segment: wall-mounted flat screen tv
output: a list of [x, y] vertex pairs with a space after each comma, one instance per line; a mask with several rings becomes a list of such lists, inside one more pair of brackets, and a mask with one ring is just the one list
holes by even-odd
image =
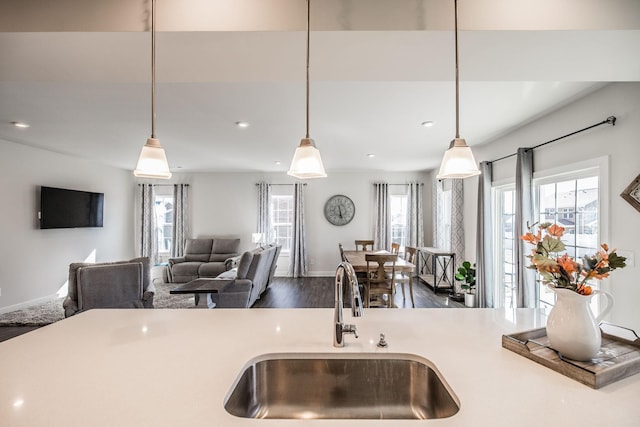
[[98, 227], [103, 227], [103, 216], [104, 194], [42, 186], [40, 193], [40, 229], [67, 228]]

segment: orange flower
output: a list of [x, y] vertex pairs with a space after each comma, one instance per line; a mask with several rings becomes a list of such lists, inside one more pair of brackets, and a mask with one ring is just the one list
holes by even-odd
[[592, 291], [592, 288], [588, 285], [578, 284], [577, 287], [577, 293], [578, 293], [582, 295], [591, 295]]
[[520, 240], [521, 239], [531, 244], [536, 244], [540, 242], [541, 238], [541, 232], [542, 231], [538, 230], [538, 233], [535, 235], [530, 232], [528, 232], [524, 235], [520, 236]]
[[570, 274], [577, 271], [578, 269], [578, 264], [570, 257], [566, 254], [564, 254], [564, 255], [556, 260], [556, 261], [566, 272]]
[[557, 225], [558, 224], [553, 224], [546, 229], [547, 233], [550, 235], [558, 238], [562, 236], [565, 230], [565, 228]]
[[[608, 250], [608, 245], [606, 243], [602, 243], [604, 244], [601, 244], [602, 249], [606, 252], [608, 252], [609, 248]], [[615, 249], [612, 251], [615, 252]]]

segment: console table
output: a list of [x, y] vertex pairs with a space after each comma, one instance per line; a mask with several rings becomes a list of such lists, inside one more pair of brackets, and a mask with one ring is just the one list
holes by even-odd
[[454, 291], [455, 273], [455, 253], [432, 247], [419, 247], [417, 250], [417, 265], [418, 277], [433, 288], [434, 292], [441, 290]]

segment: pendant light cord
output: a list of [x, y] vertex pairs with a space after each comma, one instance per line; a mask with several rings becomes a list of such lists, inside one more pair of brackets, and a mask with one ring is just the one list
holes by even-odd
[[310, 45], [310, 0], [307, 0], [307, 27], [306, 50], [306, 139], [310, 139], [309, 130], [309, 81]]
[[455, 113], [456, 129], [455, 138], [458, 139], [460, 138], [459, 131], [459, 82], [458, 59], [458, 19], [457, 0], [454, 0], [454, 18], [455, 26], [454, 30], [455, 38], [455, 82], [456, 98]]
[[151, 21], [152, 44], [151, 65], [151, 79], [152, 83], [151, 92], [151, 138], [155, 138], [155, 36], [155, 10], [156, 0], [152, 0]]

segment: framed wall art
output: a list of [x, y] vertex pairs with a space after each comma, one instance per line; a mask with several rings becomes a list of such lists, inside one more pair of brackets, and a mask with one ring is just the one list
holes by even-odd
[[619, 195], [624, 199], [636, 209], [640, 212], [640, 174], [626, 187], [626, 189]]

